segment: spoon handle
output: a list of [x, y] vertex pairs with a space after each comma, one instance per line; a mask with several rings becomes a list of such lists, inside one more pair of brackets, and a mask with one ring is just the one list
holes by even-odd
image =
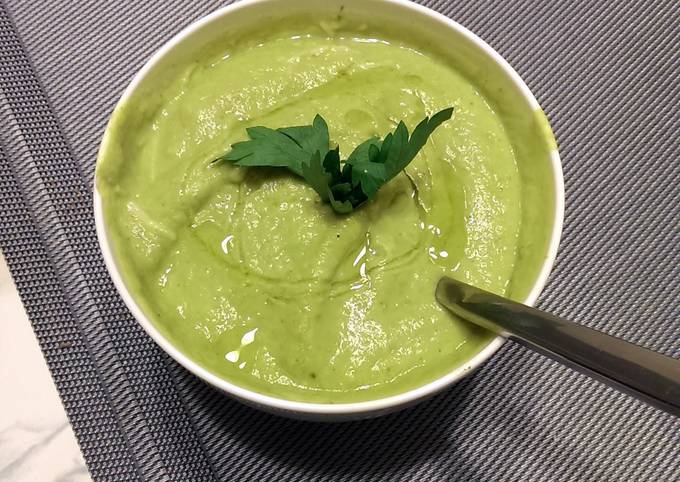
[[552, 315], [451, 279], [444, 276], [439, 282], [436, 291], [436, 296], [439, 302], [457, 316], [503, 336], [508, 337], [530, 348], [671, 414], [680, 417], [680, 361], [660, 354], [579, 324]]

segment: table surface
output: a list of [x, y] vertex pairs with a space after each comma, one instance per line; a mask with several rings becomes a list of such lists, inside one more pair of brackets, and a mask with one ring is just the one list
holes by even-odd
[[[135, 322], [114, 289], [101, 259], [92, 216], [92, 181], [97, 150], [106, 122], [120, 93], [149, 56], [182, 28], [228, 1], [186, 0], [113, 2], [98, 0], [79, 2], [0, 0], [0, 244], [91, 473], [95, 480], [320, 480], [649, 481], [680, 481], [680, 421], [509, 342], [476, 372], [433, 399], [400, 413], [368, 421], [344, 424], [315, 424], [295, 422], [244, 407], [203, 384], [167, 357]], [[462, 23], [496, 48], [522, 76], [550, 118], [560, 146], [566, 185], [566, 218], [557, 263], [539, 303], [540, 308], [680, 359], [680, 180], [680, 92], [678, 88], [680, 31], [676, 0], [603, 2], [593, 0], [476, 2], [472, 0], [416, 0]]]
[[5, 262], [0, 254], [0, 311], [3, 315], [0, 325], [0, 385], [4, 394], [0, 399], [0, 479], [4, 482], [57, 482], [85, 482], [91, 480], [82, 456], [42, 354]]

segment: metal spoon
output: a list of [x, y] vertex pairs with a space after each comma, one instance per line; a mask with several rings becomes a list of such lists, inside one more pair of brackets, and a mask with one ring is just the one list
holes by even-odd
[[436, 291], [436, 299], [454, 314], [500, 335], [505, 336], [551, 358], [637, 398], [655, 407], [680, 417], [680, 361], [660, 354], [590, 328], [552, 315], [479, 289], [444, 276], [439, 282]]

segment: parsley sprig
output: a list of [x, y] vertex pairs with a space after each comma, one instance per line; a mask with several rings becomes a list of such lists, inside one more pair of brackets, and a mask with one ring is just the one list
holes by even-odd
[[355, 148], [346, 160], [341, 161], [338, 147], [331, 149], [328, 125], [318, 113], [310, 125], [273, 129], [261, 126], [246, 128], [250, 140], [234, 143], [228, 152], [212, 162], [230, 161], [239, 166], [263, 166], [284, 167], [304, 178], [325, 202], [329, 202], [337, 213], [349, 213], [374, 197], [380, 188], [405, 168], [416, 156], [434, 130], [452, 116], [454, 108], [450, 107], [422, 120], [416, 127], [411, 135], [403, 121], [399, 122], [394, 132], [388, 133], [382, 140], [376, 137], [368, 139]]

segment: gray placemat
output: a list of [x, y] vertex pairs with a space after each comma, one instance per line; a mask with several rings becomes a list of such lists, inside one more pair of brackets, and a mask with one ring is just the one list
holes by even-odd
[[[154, 345], [128, 313], [108, 278], [96, 244], [91, 205], [91, 186], [97, 147], [115, 100], [148, 56], [182, 27], [219, 6], [210, 1], [178, 0], [163, 2], [34, 2], [10, 0], [0, 6], [0, 242], [94, 479], [103, 480], [481, 480], [680, 480], [680, 422], [509, 342], [480, 371], [434, 399], [404, 412], [370, 421], [332, 425], [295, 422], [260, 413], [221, 396], [176, 365]], [[680, 9], [675, 1], [503, 1], [491, 3], [434, 0], [422, 2], [471, 28], [507, 58], [528, 83], [551, 118], [563, 156], [567, 202], [565, 229], [556, 267], [539, 306], [680, 359]]]

